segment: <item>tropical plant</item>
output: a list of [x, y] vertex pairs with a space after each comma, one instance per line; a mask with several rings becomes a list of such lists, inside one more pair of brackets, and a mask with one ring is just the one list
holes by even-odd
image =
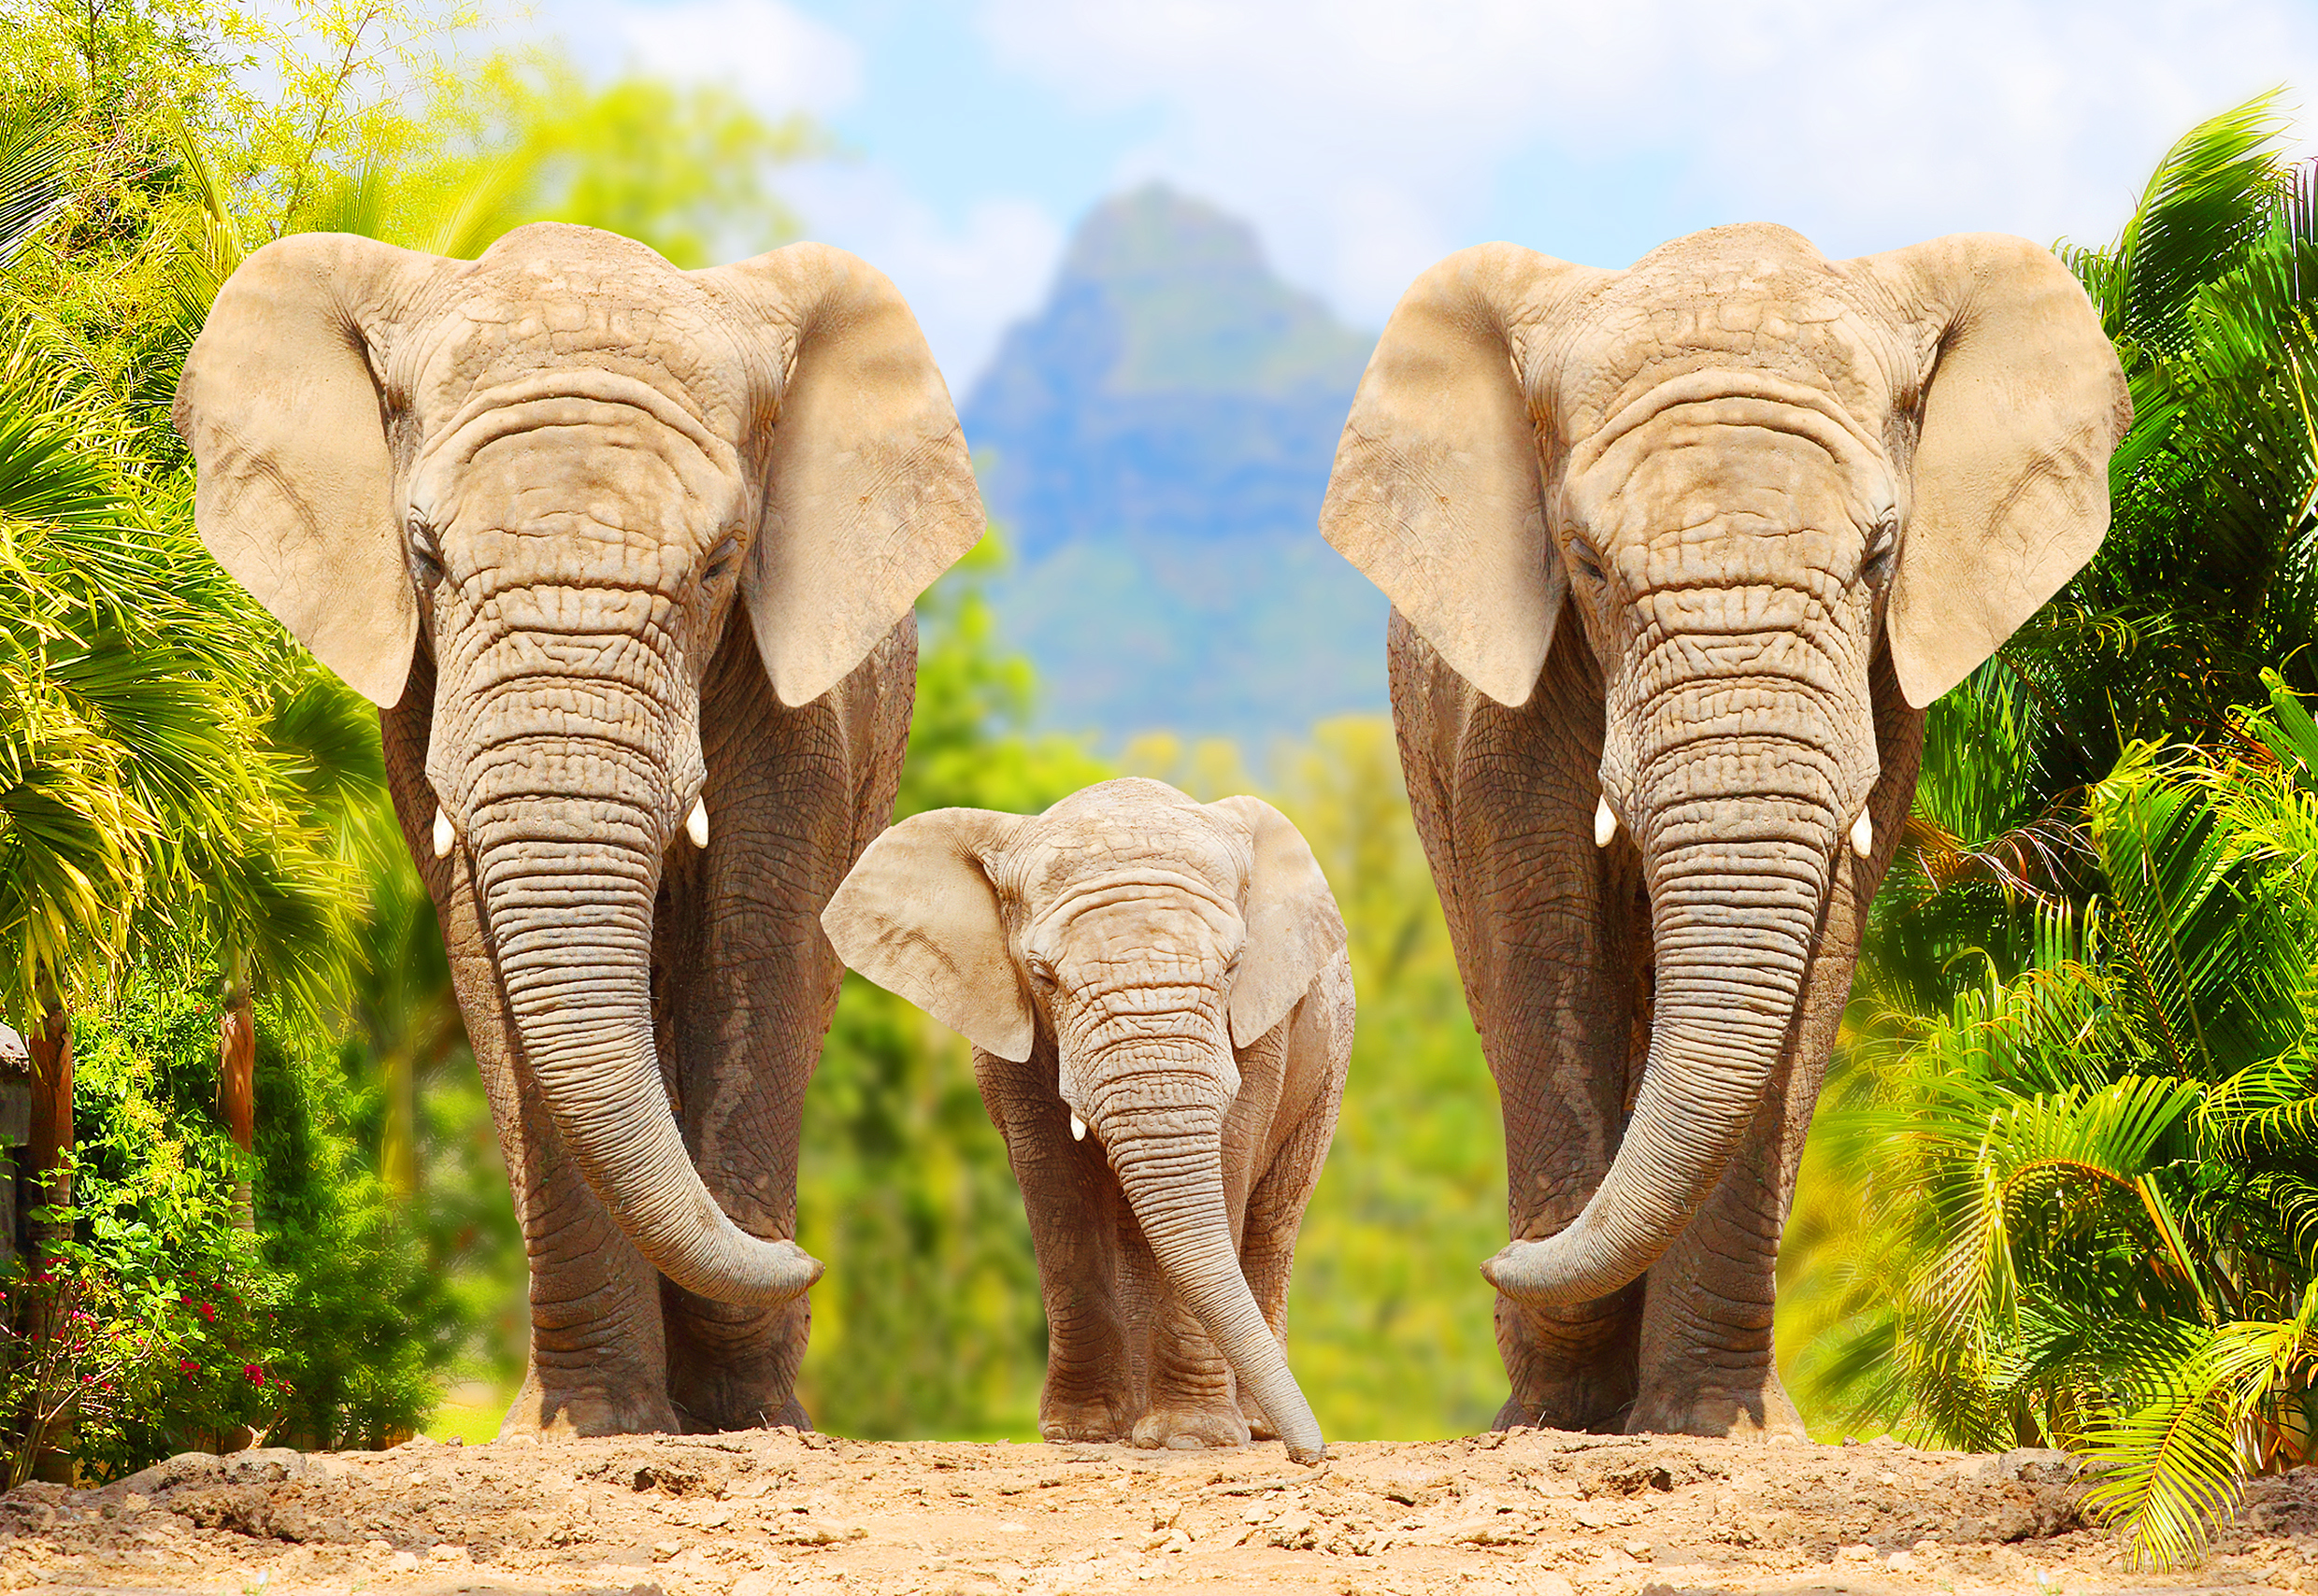
[[2236, 717], [2215, 747], [2168, 751], [2135, 743], [2086, 798], [2082, 834], [2096, 891], [2039, 911], [2024, 969], [2007, 977], [1992, 965], [1942, 1013], [1888, 1009], [1853, 1050], [1846, 1102], [1822, 1117], [1823, 1153], [1852, 1172], [1867, 1218], [1804, 1287], [1819, 1331], [1790, 1368], [1811, 1406], [1957, 1446], [2056, 1444], [2085, 1453], [2103, 1475], [2091, 1500], [2130, 1525], [2142, 1556], [2169, 1562], [2195, 1549], [2206, 1516], [2232, 1503], [2243, 1472], [2318, 1456], [2306, 1349], [2318, 1258], [2318, 725], [2274, 674], [2268, 706]]
[[[1899, 856], [1878, 903], [1782, 1251], [1780, 1341], [1804, 1410], [1824, 1428], [1880, 1417], [1967, 1445], [2034, 1434], [2085, 1448], [2148, 1370], [2098, 1338], [2146, 1336], [2160, 1352], [2230, 1319], [2290, 1322], [2311, 1271], [2299, 1253], [2252, 1244], [2197, 1204], [2228, 1197], [2254, 1227], [2305, 1223], [2289, 1171], [2270, 1169], [2259, 1192], [2221, 1178], [2232, 1093], [2269, 1078], [2302, 1018], [2282, 992], [2311, 942], [2239, 896], [2275, 879], [2274, 860], [2230, 839], [2261, 764], [2244, 727], [2295, 723], [2289, 688], [2313, 688], [2312, 582], [2318, 580], [2318, 435], [2311, 398], [2318, 238], [2318, 166], [2289, 164], [2274, 93], [2200, 123], [2169, 150], [2112, 245], [2063, 251], [2096, 305], [2132, 383], [2136, 421], [2111, 462], [2112, 525], [2102, 551], [2054, 604], [1927, 715], [1923, 777]], [[1933, 1283], [1909, 1298], [1927, 1317], [1853, 1322], [1862, 1206], [1896, 1203], [1902, 1145], [1929, 1188], [1911, 1228], [1881, 1228], [1879, 1270]], [[2159, 1241], [2189, 1259], [2150, 1261], [2126, 1314], [2114, 1311], [2115, 1259]], [[2153, 1555], [2190, 1544], [2162, 1529], [2172, 1498], [2160, 1490], [2133, 1513]], [[2112, 849], [2145, 833], [2144, 854], [2192, 873], [2181, 882], [2136, 873]], [[1861, 1128], [1880, 1123], [1895, 1137], [1907, 1114], [1923, 1115], [1920, 1139], [1875, 1142]], [[2065, 1257], [2019, 1225], [2062, 1224]], [[2228, 867], [2211, 880], [2195, 874], [2218, 847]], [[2158, 924], [2207, 944], [2148, 942]], [[2159, 1168], [2201, 1170], [2191, 1192]], [[2243, 720], [2229, 706], [2264, 700], [2271, 707]], [[2139, 1081], [2188, 1082], [2172, 1096]], [[2219, 788], [2193, 772], [2228, 771]]]

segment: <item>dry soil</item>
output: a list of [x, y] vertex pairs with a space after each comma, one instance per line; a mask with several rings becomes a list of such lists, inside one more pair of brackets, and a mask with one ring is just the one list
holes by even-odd
[[1338, 1445], [1316, 1469], [1291, 1464], [1276, 1444], [1238, 1452], [1148, 1452], [1115, 1446], [860, 1443], [787, 1431], [737, 1435], [449, 1446], [419, 1440], [385, 1453], [187, 1455], [97, 1491], [33, 1485], [0, 1497], [0, 1588], [40, 1590], [381, 1593], [603, 1592], [609, 1596], [762, 1596], [788, 1590], [1048, 1595], [1179, 1587], [1430, 1596], [1732, 1593], [2318, 1589], [2318, 1469], [2257, 1482], [2239, 1518], [2199, 1568], [2163, 1575], [2130, 1572], [2116, 1536], [2084, 1525], [2069, 1464], [2056, 1453], [1935, 1454], [1879, 1443], [1835, 1447], [1524, 1432], [1435, 1443]]

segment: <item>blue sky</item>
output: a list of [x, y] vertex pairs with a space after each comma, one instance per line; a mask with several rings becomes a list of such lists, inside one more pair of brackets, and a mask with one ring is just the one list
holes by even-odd
[[1967, 229], [2106, 240], [2165, 146], [2199, 117], [2279, 83], [2298, 106], [2318, 91], [2318, 0], [1844, 3], [1840, 0], [1151, 0], [1108, 6], [1072, 0], [543, 0], [533, 20], [600, 67], [630, 61], [679, 77], [731, 80], [768, 112], [811, 112], [852, 154], [786, 175], [784, 187], [814, 235], [865, 254], [910, 296], [957, 391], [968, 389], [1006, 324], [1041, 300], [1069, 228], [1089, 207], [1128, 184], [1161, 177], [1252, 221], [1282, 273], [1361, 326], [1378, 326], [1410, 277], [1452, 248], [1502, 237], [1587, 264], [1620, 266], [1663, 239], [1715, 223], [1763, 219], [1795, 225], [1839, 257]]

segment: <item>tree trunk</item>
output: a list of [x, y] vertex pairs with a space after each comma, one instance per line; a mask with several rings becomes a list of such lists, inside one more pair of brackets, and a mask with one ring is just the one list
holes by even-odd
[[[50, 985], [42, 981], [43, 1014], [26, 1040], [32, 1058], [31, 1123], [26, 1156], [35, 1209], [69, 1207], [72, 1195], [70, 1160], [76, 1146], [73, 1111], [73, 1062], [69, 1014]], [[74, 1306], [70, 1283], [62, 1278], [40, 1282], [56, 1262], [57, 1244], [71, 1239], [71, 1222], [36, 1216], [28, 1229], [31, 1240], [30, 1273], [36, 1282], [25, 1305], [27, 1332], [36, 1343], [52, 1342], [64, 1329]], [[35, 1437], [32, 1478], [71, 1485], [77, 1473], [75, 1413], [69, 1405], [43, 1435]], [[34, 1402], [45, 1411], [54, 1398], [45, 1390], [35, 1394]]]
[[[249, 990], [236, 980], [228, 985], [220, 1019], [218, 1104], [235, 1143], [248, 1158], [254, 1158], [254, 1076], [255, 1045], [254, 1018]], [[234, 1196], [236, 1224], [246, 1232], [255, 1232], [253, 1200], [249, 1163], [245, 1161]]]

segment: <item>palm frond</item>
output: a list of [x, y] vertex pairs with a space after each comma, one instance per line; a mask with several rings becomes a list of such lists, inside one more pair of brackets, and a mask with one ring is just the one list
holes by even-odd
[[2162, 159], [2113, 252], [2118, 265], [2112, 281], [2102, 283], [2110, 297], [2098, 304], [2112, 337], [2163, 353], [2172, 352], [2183, 341], [2178, 314], [2199, 286], [2237, 264], [2268, 223], [2267, 207], [2276, 192], [2277, 153], [2286, 124], [2279, 105], [2283, 90], [2268, 91], [2202, 122], [2182, 136]]
[[65, 121], [61, 114], [28, 108], [0, 117], [0, 269], [4, 269], [73, 198], [64, 169], [66, 148], [62, 133]]

